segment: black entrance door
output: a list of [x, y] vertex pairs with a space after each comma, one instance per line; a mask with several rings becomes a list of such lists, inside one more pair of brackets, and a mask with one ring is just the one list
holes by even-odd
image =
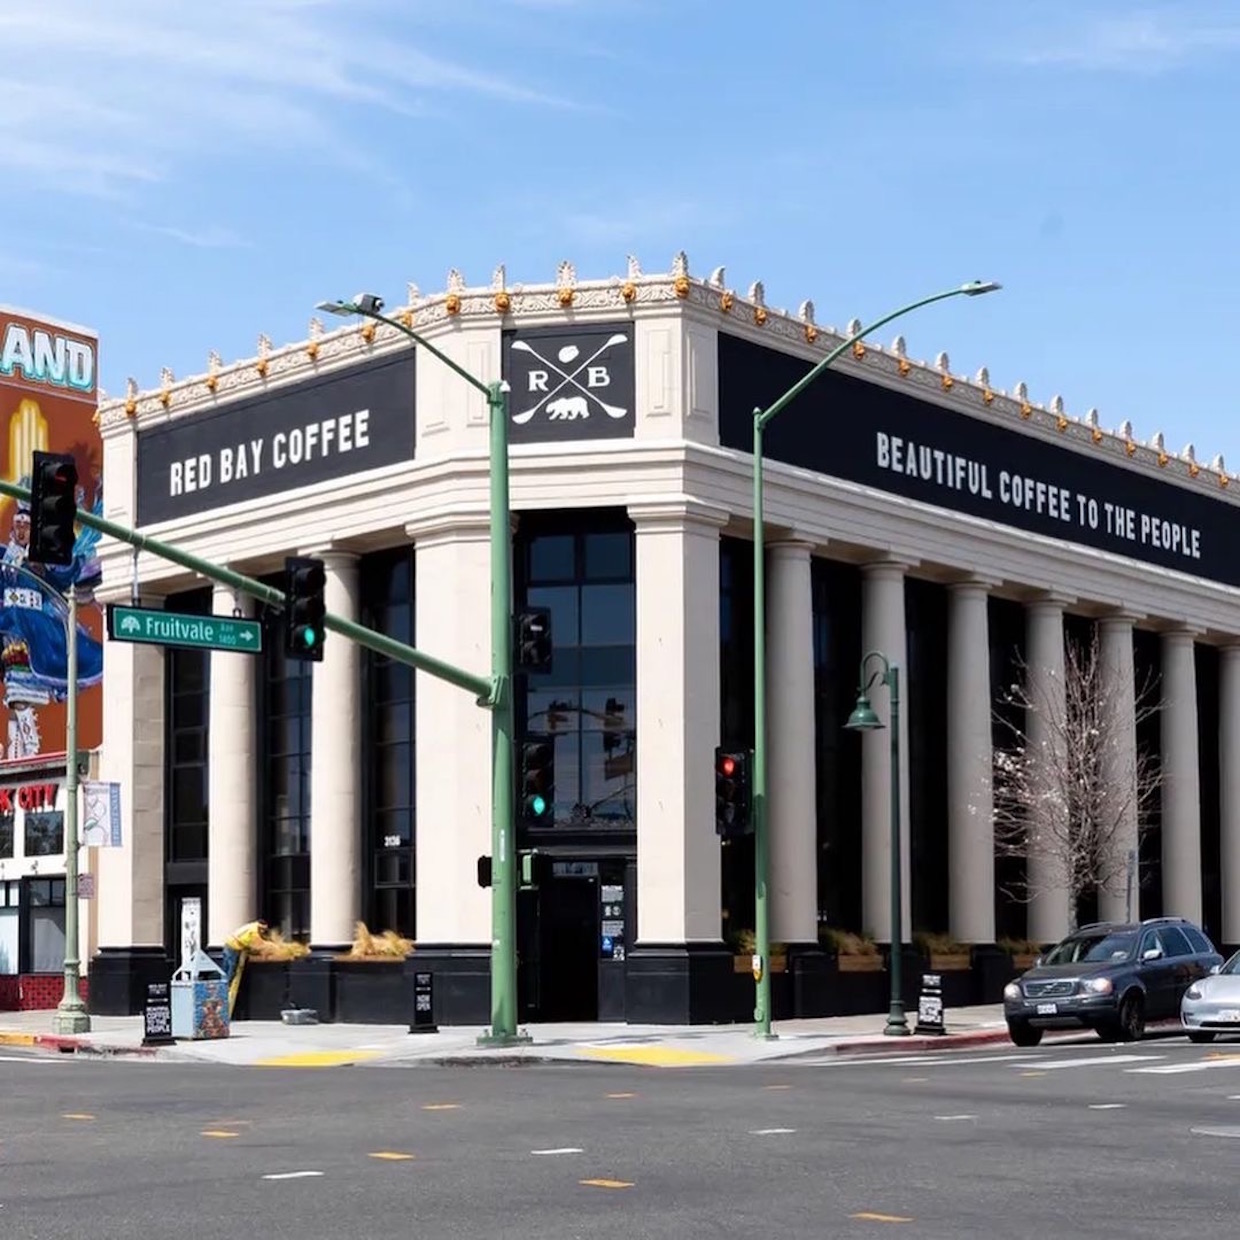
[[[552, 872], [543, 879], [537, 893], [536, 927], [527, 922], [523, 928], [536, 942], [536, 958], [527, 961], [525, 1007], [530, 1019], [543, 1022], [589, 1021], [598, 1020], [599, 936], [599, 882], [595, 866], [575, 866], [571, 864], [552, 866]], [[579, 868], [587, 873], [572, 873]]]

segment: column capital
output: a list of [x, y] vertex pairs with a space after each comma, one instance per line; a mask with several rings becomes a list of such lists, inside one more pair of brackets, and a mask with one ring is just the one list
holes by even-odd
[[1204, 629], [1191, 625], [1176, 625], [1160, 630], [1160, 638], [1164, 644], [1173, 645], [1194, 644], [1198, 638], [1204, 636]]
[[1131, 630], [1135, 627], [1136, 623], [1145, 618], [1143, 614], [1126, 609], [1120, 609], [1103, 613], [1097, 617], [1097, 623], [1100, 629], [1115, 628]]
[[1230, 661], [1240, 659], [1240, 639], [1232, 639], [1218, 647], [1219, 651], [1220, 659], [1226, 658]]
[[410, 540], [419, 543], [448, 540], [467, 540], [484, 539], [490, 535], [490, 515], [488, 510], [471, 507], [439, 509], [407, 521], [403, 530]]
[[731, 514], [724, 508], [698, 500], [686, 495], [676, 495], [663, 498], [631, 501], [626, 505], [629, 517], [633, 520], [639, 533], [683, 529], [687, 526], [699, 526], [704, 528], [721, 529], [728, 523]]
[[817, 542], [808, 538], [789, 535], [766, 541], [766, 551], [787, 558], [811, 558], [818, 545]]
[[1030, 596], [1024, 600], [1024, 604], [1028, 610], [1052, 610], [1062, 612], [1077, 602], [1077, 597], [1063, 591], [1051, 590], [1045, 590]]
[[999, 579], [979, 574], [972, 574], [966, 577], [948, 582], [947, 587], [952, 594], [963, 594], [982, 593], [988, 595], [998, 588], [1001, 583]]
[[861, 563], [862, 572], [867, 576], [876, 578], [887, 577], [903, 577], [920, 562], [914, 558], [888, 555], [875, 558]]
[[335, 545], [329, 542], [299, 548], [296, 554], [321, 559], [326, 569], [339, 569], [355, 565], [360, 558], [360, 553], [352, 549]]

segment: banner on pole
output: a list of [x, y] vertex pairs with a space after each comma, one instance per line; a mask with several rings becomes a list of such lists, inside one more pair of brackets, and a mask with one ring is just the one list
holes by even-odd
[[82, 841], [85, 846], [120, 847], [122, 843], [121, 826], [120, 783], [116, 782], [84, 781], [81, 785], [84, 799]]

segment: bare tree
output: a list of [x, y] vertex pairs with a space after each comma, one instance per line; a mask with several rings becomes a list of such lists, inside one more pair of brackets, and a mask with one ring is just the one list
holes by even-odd
[[[1017, 680], [1005, 699], [1009, 710], [995, 713], [1005, 740], [994, 751], [993, 804], [996, 856], [1025, 858], [1037, 853], [1050, 862], [1041, 890], [1028, 865], [1021, 889], [1007, 893], [1018, 899], [1031, 900], [1053, 885], [1067, 887], [1071, 928], [1075, 930], [1081, 898], [1089, 892], [1120, 893], [1126, 889], [1129, 847], [1137, 847], [1147, 828], [1163, 780], [1155, 758], [1132, 741], [1132, 722], [1125, 721], [1127, 689], [1106, 671], [1096, 630], [1088, 643], [1066, 641], [1063, 685], [1055, 685], [1050, 673], [1034, 673], [1021, 661]], [[1161, 709], [1153, 677], [1134, 689], [1137, 726]]]

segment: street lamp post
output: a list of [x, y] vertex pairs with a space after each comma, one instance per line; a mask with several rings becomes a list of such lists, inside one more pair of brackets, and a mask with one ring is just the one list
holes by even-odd
[[510, 504], [506, 383], [484, 383], [402, 322], [382, 315], [383, 301], [372, 294], [359, 294], [350, 302], [321, 302], [317, 309], [341, 316], [360, 315], [395, 328], [439, 359], [485, 397], [489, 411], [491, 688], [489, 698], [479, 702], [492, 712], [492, 904], [491, 1029], [478, 1040], [486, 1045], [507, 1045], [530, 1040], [517, 1034], [516, 903], [517, 874], [514, 823], [514, 706], [512, 688], [513, 646], [513, 609], [511, 575], [512, 543]]
[[[909, 1032], [905, 1017], [902, 986], [903, 929], [902, 918], [902, 879], [900, 807], [899, 669], [880, 652], [872, 650], [862, 658], [857, 703], [845, 726], [850, 731], [873, 731], [884, 727], [869, 701], [869, 690], [876, 682], [888, 685], [890, 706], [890, 863], [891, 907], [890, 992], [889, 1011], [884, 1034], [892, 1036], [907, 1036]], [[881, 670], [873, 672], [867, 681], [867, 667], [872, 660], [881, 663]]]
[[767, 703], [766, 680], [764, 485], [764, 428], [843, 354], [864, 337], [893, 320], [932, 303], [962, 295], [971, 297], [999, 290], [999, 283], [976, 281], [922, 299], [909, 304], [869, 324], [837, 346], [766, 410], [755, 408], [753, 415], [754, 690], [754, 756], [751, 785], [755, 848], [755, 953], [757, 957], [755, 1012], [755, 1036], [772, 1038], [769, 970], [770, 928], [767, 893], [770, 843], [767, 810]]

